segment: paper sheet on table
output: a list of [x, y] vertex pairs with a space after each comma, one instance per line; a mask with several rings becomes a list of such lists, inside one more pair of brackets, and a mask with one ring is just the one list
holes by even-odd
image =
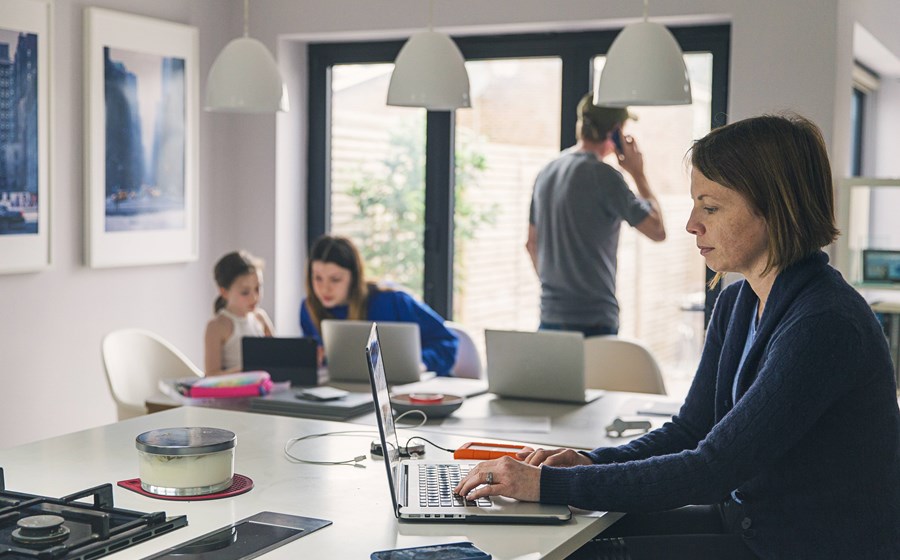
[[549, 417], [504, 415], [505, 416], [495, 416], [475, 418], [460, 418], [452, 416], [446, 418], [441, 425], [445, 427], [456, 429], [468, 429], [512, 432], [550, 433], [551, 422]]
[[640, 415], [645, 415], [669, 417], [676, 415], [680, 410], [682, 403], [674, 401], [646, 401], [637, 405], [635, 414]]

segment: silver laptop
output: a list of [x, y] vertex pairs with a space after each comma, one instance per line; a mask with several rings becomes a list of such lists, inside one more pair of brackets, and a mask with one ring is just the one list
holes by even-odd
[[473, 503], [451, 493], [459, 481], [477, 462], [471, 461], [452, 461], [400, 460], [399, 448], [384, 370], [394, 367], [387, 356], [383, 355], [379, 337], [382, 327], [380, 323], [372, 326], [365, 353], [369, 374], [386, 471], [396, 517], [407, 520], [522, 523], [561, 523], [571, 518], [571, 512], [567, 506], [552, 505], [524, 502], [497, 496], [485, 498]]
[[605, 391], [585, 389], [584, 354], [584, 341], [582, 333], [561, 331], [543, 331], [533, 332], [485, 330], [489, 391], [503, 397], [582, 403], [592, 402], [601, 396]]
[[[329, 380], [339, 382], [362, 383], [368, 385], [369, 381], [368, 368], [363, 350], [366, 345], [373, 322], [367, 321], [341, 320], [326, 319], [321, 322], [322, 338], [326, 357]], [[422, 361], [420, 335], [418, 324], [405, 322], [379, 322], [384, 354], [391, 368], [388, 380], [390, 385], [409, 383], [420, 381], [423, 370], [421, 365]]]

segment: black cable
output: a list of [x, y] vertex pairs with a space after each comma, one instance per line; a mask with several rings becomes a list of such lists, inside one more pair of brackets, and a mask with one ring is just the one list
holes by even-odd
[[[290, 452], [291, 448], [296, 444], [306, 440], [330, 436], [343, 436], [347, 437], [366, 436], [376, 435], [378, 433], [358, 430], [346, 430], [344, 431], [337, 431], [311, 434], [304, 436], [291, 438], [285, 442], [283, 449], [283, 453], [288, 460], [295, 463], [303, 463], [317, 465], [346, 465], [365, 469], [365, 465], [360, 462], [366, 459], [365, 455], [355, 456], [357, 457], [336, 461], [322, 461], [305, 459], [294, 455]], [[422, 411], [417, 409], [408, 411], [398, 416], [395, 420], [395, 422], [400, 420], [410, 413], [420, 414], [424, 419], [418, 425], [404, 428], [416, 428], [422, 426], [427, 420], [427, 415]], [[405, 447], [409, 448], [409, 445], [412, 440], [419, 439], [439, 449], [452, 453], [456, 450], [442, 447], [420, 436], [413, 436], [408, 439]]]
[[411, 436], [407, 441], [405, 447], [409, 447], [410, 442], [417, 439], [425, 442], [441, 450], [453, 453], [457, 450], [454, 449], [450, 449], [442, 447], [421, 436]]

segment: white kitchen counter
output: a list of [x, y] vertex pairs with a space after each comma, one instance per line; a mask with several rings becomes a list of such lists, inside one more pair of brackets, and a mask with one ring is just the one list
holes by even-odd
[[[371, 430], [371, 436], [320, 438], [299, 443], [291, 450], [295, 455], [316, 460], [341, 460], [368, 454], [369, 443], [378, 433], [366, 426], [194, 407], [182, 407], [0, 451], [0, 467], [4, 468], [7, 490], [53, 497], [59, 497], [108, 482], [113, 483], [138, 476], [138, 458], [134, 443], [136, 435], [152, 429], [183, 426], [205, 426], [228, 429], [236, 433], [235, 472], [252, 478], [256, 486], [248, 493], [225, 499], [206, 501], [169, 501], [146, 497], [116, 486], [114, 492], [116, 507], [146, 512], [164, 511], [169, 515], [187, 515], [188, 526], [106, 557], [112, 559], [142, 558], [263, 511], [332, 520], [334, 524], [265, 554], [266, 559], [326, 558], [367, 559], [371, 551], [438, 543], [470, 540], [498, 560], [511, 559], [563, 558], [618, 519], [620, 514], [580, 513], [565, 525], [553, 526], [398, 522], [394, 516], [382, 459], [365, 459], [366, 468], [289, 463], [281, 451], [287, 439], [314, 433], [342, 430]], [[443, 447], [455, 447], [471, 438], [421, 432], [426, 437]], [[447, 453], [426, 445], [428, 458], [449, 458]], [[401, 443], [412, 433], [400, 430]]]

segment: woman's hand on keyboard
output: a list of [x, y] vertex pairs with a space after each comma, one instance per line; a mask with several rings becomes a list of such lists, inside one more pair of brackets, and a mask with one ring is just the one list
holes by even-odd
[[574, 450], [565, 448], [549, 449], [547, 450], [538, 448], [529, 452], [522, 452], [518, 454], [518, 458], [527, 464], [535, 466], [544, 464], [555, 467], [566, 467], [593, 464], [590, 458]]
[[509, 456], [505, 456], [495, 460], [484, 461], [475, 466], [453, 491], [457, 494], [471, 500], [489, 496], [505, 496], [523, 501], [538, 502], [540, 497], [540, 467], [530, 465]]

